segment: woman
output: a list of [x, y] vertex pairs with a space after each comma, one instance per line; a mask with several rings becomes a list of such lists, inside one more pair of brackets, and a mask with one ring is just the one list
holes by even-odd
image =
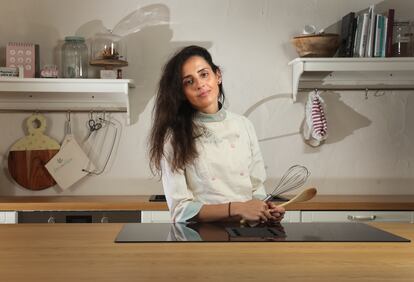
[[228, 220], [269, 221], [279, 221], [283, 218], [284, 210], [271, 203], [261, 201], [266, 195], [263, 184], [266, 176], [262, 157], [253, 126], [247, 118], [227, 111], [223, 108], [224, 96], [221, 71], [213, 62], [208, 50], [198, 46], [189, 46], [176, 53], [168, 62], [164, 68], [154, 106], [154, 121], [150, 139], [150, 155], [151, 167], [161, 174], [165, 194], [173, 222], [197, 221], [204, 222]]

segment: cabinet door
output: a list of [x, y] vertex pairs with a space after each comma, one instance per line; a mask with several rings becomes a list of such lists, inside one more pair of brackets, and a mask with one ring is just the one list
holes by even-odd
[[299, 211], [286, 211], [285, 215], [282, 221], [283, 222], [300, 222], [301, 218], [301, 212]]
[[374, 221], [379, 222], [414, 222], [413, 212], [405, 211], [302, 211], [301, 216], [301, 221], [304, 222], [370, 222]]
[[169, 211], [141, 211], [141, 223], [171, 223], [171, 220]]
[[3, 211], [1, 212], [0, 213], [0, 224], [13, 224], [17, 223], [17, 212], [15, 211]]

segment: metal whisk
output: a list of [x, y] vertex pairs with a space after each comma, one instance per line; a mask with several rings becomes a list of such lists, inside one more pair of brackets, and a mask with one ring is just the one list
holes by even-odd
[[273, 191], [273, 192], [268, 195], [263, 201], [268, 201], [275, 197], [279, 195], [298, 188], [304, 184], [308, 178], [310, 174], [309, 170], [305, 167], [301, 165], [293, 165], [286, 171]]

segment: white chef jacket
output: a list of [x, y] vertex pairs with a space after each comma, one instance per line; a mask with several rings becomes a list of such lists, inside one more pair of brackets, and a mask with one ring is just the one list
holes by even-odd
[[197, 113], [195, 121], [201, 123], [206, 129], [201, 137], [196, 139], [196, 146], [199, 156], [192, 164], [186, 166], [183, 171], [175, 172], [171, 171], [172, 147], [168, 142], [165, 147], [165, 157], [161, 162], [163, 187], [170, 213], [173, 222], [184, 222], [196, 216], [204, 204], [216, 204], [232, 202], [244, 202], [253, 198], [264, 199], [266, 195], [263, 183], [267, 179], [263, 160], [254, 128], [252, 124], [246, 117], [227, 111], [223, 108], [214, 114]]

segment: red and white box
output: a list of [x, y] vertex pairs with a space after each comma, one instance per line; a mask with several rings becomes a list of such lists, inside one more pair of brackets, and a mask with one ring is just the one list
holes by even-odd
[[6, 47], [6, 67], [17, 67], [21, 66], [24, 70], [24, 78], [35, 78], [35, 44], [27, 43], [9, 42]]

